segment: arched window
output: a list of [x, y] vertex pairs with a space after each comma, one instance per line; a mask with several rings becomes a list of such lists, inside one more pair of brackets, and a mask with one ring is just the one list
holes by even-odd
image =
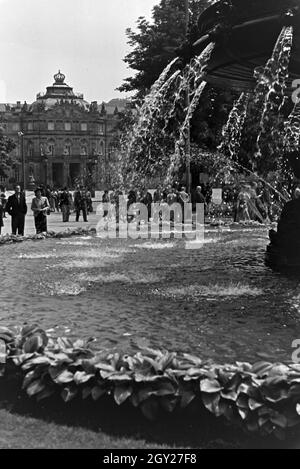
[[28, 147], [27, 154], [28, 152], [28, 157], [30, 157], [30, 158], [34, 156], [34, 148], [33, 143], [34, 142], [30, 141], [28, 143]]
[[47, 142], [46, 153], [49, 156], [54, 156], [55, 154], [55, 141], [52, 139]]
[[81, 145], [80, 149], [80, 153], [82, 156], [86, 156], [88, 152], [87, 149], [87, 145], [83, 144], [84, 145]]
[[72, 149], [72, 145], [70, 141], [66, 141], [64, 147], [63, 155], [64, 154], [66, 156], [71, 156]]

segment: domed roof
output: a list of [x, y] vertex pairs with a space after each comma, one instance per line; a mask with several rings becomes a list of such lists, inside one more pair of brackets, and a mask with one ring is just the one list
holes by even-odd
[[47, 90], [45, 94], [39, 93], [35, 102], [30, 106], [30, 110], [37, 110], [41, 109], [48, 110], [54, 107], [54, 106], [67, 103], [72, 105], [76, 105], [81, 107], [85, 110], [89, 110], [89, 103], [84, 100], [83, 94], [74, 93], [73, 88], [65, 83], [65, 75], [59, 70], [57, 74], [54, 75], [54, 79], [55, 81], [52, 86], [47, 87]]

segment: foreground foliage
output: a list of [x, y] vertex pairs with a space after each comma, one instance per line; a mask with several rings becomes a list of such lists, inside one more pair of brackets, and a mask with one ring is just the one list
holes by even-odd
[[151, 420], [156, 419], [162, 411], [171, 412], [186, 408], [193, 402], [204, 408], [217, 417], [222, 417], [235, 425], [239, 425], [249, 432], [258, 432], [263, 435], [273, 435], [283, 440], [288, 430], [300, 424], [300, 365], [296, 364], [285, 365], [260, 362], [254, 365], [247, 363], [237, 363], [233, 365], [220, 365], [204, 362], [199, 358], [189, 354], [172, 353], [144, 348], [132, 356], [117, 353], [95, 352], [89, 347], [90, 341], [78, 340], [74, 342], [66, 338], [53, 338], [37, 325], [12, 329], [0, 327], [0, 375], [5, 386], [5, 379], [14, 376], [22, 376], [22, 388], [31, 397], [35, 397], [38, 402], [56, 394], [60, 394], [65, 403], [77, 398], [97, 400], [104, 396], [111, 396], [119, 406], [128, 401], [135, 407], [139, 407], [144, 415]]

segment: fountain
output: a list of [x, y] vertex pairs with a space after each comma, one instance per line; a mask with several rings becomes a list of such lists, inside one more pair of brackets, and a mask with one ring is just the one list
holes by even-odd
[[[235, 104], [223, 132], [223, 141], [219, 148], [233, 163], [240, 146], [241, 132], [244, 124], [250, 93], [254, 91], [253, 98], [258, 105], [259, 113], [258, 118], [260, 123], [253, 160], [253, 168], [255, 168], [255, 160], [264, 157], [264, 150], [274, 147], [285, 155], [285, 169], [294, 174], [295, 183], [300, 176], [300, 153], [299, 149], [300, 131], [300, 105], [296, 99], [293, 110], [280, 128], [279, 117], [288, 96], [291, 96], [300, 75], [300, 0], [224, 0], [215, 3], [200, 16], [198, 25], [200, 36], [193, 46], [194, 53], [199, 54], [209, 43], [214, 42], [215, 46], [206, 70], [205, 80], [215, 86], [228, 87], [240, 90], [242, 94]], [[266, 262], [273, 269], [300, 268], [300, 246], [299, 241], [300, 211], [300, 199], [288, 203], [284, 209], [278, 228], [278, 233], [272, 230], [270, 234], [271, 244], [267, 247]]]
[[[223, 131], [223, 140], [218, 150], [227, 158], [229, 170], [236, 168], [248, 172], [265, 183], [283, 203], [288, 202], [291, 194], [283, 193], [262, 178], [256, 171], [259, 163], [263, 162], [266, 151], [278, 161], [277, 167], [287, 176], [291, 187], [300, 177], [300, 106], [294, 88], [300, 86], [300, 53], [300, 0], [220, 0], [209, 7], [200, 15], [198, 23], [199, 38], [194, 44], [182, 46], [178, 56], [166, 67], [148, 95], [138, 113], [139, 117], [131, 133], [126, 136], [122, 161], [127, 170], [130, 184], [145, 184], [146, 175], [164, 174], [166, 184], [172, 184], [185, 160], [185, 145], [191, 120], [207, 84], [238, 90], [242, 93], [235, 103]], [[250, 118], [259, 125], [251, 159], [252, 171], [240, 165], [236, 158], [241, 146], [243, 129], [248, 115], [250, 102], [255, 105], [255, 115]], [[295, 260], [294, 251], [291, 259], [291, 240], [289, 239], [289, 254], [278, 236], [272, 231], [267, 256], [267, 263], [272, 266], [300, 265], [300, 258]], [[185, 105], [188, 92], [190, 105]], [[294, 235], [296, 247], [296, 239], [299, 235], [297, 230]], [[122, 179], [127, 172], [122, 170]], [[285, 111], [289, 107], [289, 116]]]

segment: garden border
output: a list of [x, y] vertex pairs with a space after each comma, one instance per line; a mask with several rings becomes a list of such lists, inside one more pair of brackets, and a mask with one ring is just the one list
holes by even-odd
[[119, 406], [128, 400], [132, 406], [140, 409], [148, 419], [153, 420], [158, 417], [161, 410], [171, 413], [179, 409], [185, 409], [194, 401], [215, 416], [224, 418], [229, 422], [251, 432], [283, 439], [292, 431], [299, 431], [300, 419], [300, 364], [274, 364], [266, 362], [260, 362], [253, 365], [239, 362], [235, 364], [219, 365], [203, 361], [199, 358], [190, 354], [162, 351], [145, 348], [133, 355], [93, 351], [89, 345], [89, 341], [77, 340], [73, 342], [67, 338], [53, 338], [37, 325], [12, 328], [0, 327], [0, 385], [5, 385], [6, 380], [19, 375], [22, 379], [22, 387], [29, 397], [36, 397], [37, 403], [58, 393], [64, 401], [68, 402], [76, 398], [98, 400], [103, 396], [110, 396]]

